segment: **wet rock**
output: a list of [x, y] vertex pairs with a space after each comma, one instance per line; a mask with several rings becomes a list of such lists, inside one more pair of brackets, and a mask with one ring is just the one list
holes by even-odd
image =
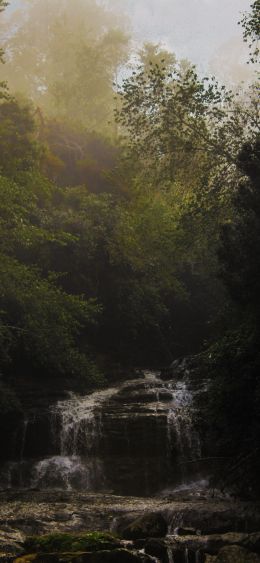
[[[187, 383], [182, 379], [180, 386], [176, 379], [166, 384], [158, 377], [158, 373], [145, 372], [141, 374], [142, 379], [131, 380], [108, 389], [94, 393], [93, 397], [77, 395], [70, 396], [48, 409], [45, 400], [42, 407], [37, 403], [36, 408], [29, 409], [20, 426], [19, 435], [16, 441], [19, 447], [13, 456], [5, 454], [4, 458], [13, 459], [15, 463], [6, 463], [0, 472], [0, 481], [2, 488], [32, 488], [40, 490], [61, 489], [100, 491], [107, 490], [119, 494], [147, 496], [162, 490], [170, 484], [174, 485], [181, 479], [182, 469], [180, 465], [180, 447], [177, 434], [184, 435], [181, 450], [187, 450], [187, 457], [194, 458], [193, 451], [197, 452], [198, 440], [195, 435], [190, 404], [191, 398]], [[71, 453], [66, 456], [60, 456], [61, 434], [63, 449]], [[179, 431], [179, 421], [176, 427], [177, 418], [184, 428], [183, 433]], [[174, 417], [173, 408], [177, 409], [179, 417]], [[73, 437], [73, 458], [71, 457], [72, 433]], [[29, 404], [34, 403], [30, 398]]]
[[145, 553], [146, 553], [159, 559], [161, 563], [169, 563], [168, 551], [168, 547], [166, 541], [161, 539], [158, 539], [152, 538], [145, 542]]
[[249, 536], [245, 539], [243, 543], [243, 547], [257, 553], [260, 553], [260, 532], [256, 532], [258, 533], [249, 534]]
[[[160, 497], [147, 498], [127, 497], [121, 497], [109, 494], [62, 492], [9, 491], [4, 493], [0, 493], [0, 528], [7, 526], [9, 531], [13, 530], [26, 535], [47, 534], [54, 531], [61, 532], [74, 532], [92, 530], [111, 530], [121, 535], [122, 530], [145, 513], [161, 513], [167, 522], [172, 525], [172, 530], [179, 526], [184, 528], [191, 527], [195, 529], [205, 522], [216, 521], [216, 516], [220, 522], [223, 513], [223, 522], [233, 514], [232, 530], [237, 525], [237, 529], [246, 529], [247, 533], [241, 536], [242, 545], [246, 549], [247, 545], [243, 543], [249, 536], [248, 532], [260, 530], [259, 519], [259, 509], [256, 504], [234, 503], [229, 500], [220, 502], [195, 500], [191, 501], [172, 502]], [[215, 535], [205, 537], [192, 535], [193, 536], [178, 536], [178, 542], [185, 542], [190, 550], [200, 549], [206, 542], [216, 543]], [[217, 549], [231, 543], [227, 541], [228, 536], [224, 535], [221, 541], [217, 538]], [[253, 533], [252, 537], [256, 542], [257, 534]], [[178, 549], [180, 544], [174, 546]], [[247, 548], [251, 549], [249, 543]], [[231, 541], [235, 541], [233, 536]], [[258, 548], [254, 548], [256, 552]]]
[[174, 563], [204, 563], [206, 557], [204, 553], [202, 552], [197, 551], [193, 551], [186, 549], [187, 550], [182, 550], [178, 549], [180, 550], [172, 550], [171, 555], [172, 559], [171, 560], [173, 559]]
[[175, 530], [178, 527], [199, 529], [202, 535], [221, 534], [229, 532], [253, 533], [260, 531], [260, 512], [258, 504], [248, 503], [236, 503], [231, 500], [226, 500], [220, 501], [212, 499], [210, 502], [196, 502], [187, 505], [180, 515], [173, 510], [171, 520], [171, 530]]
[[166, 401], [164, 402], [171, 401], [172, 401], [172, 393], [169, 393], [171, 392], [165, 390], [161, 390], [159, 393], [159, 400], [162, 401]]
[[173, 558], [174, 562], [175, 563], [185, 563], [185, 551], [180, 550], [176, 549], [171, 551], [171, 557]]
[[145, 546], [146, 540], [144, 539], [137, 539], [135, 540], [121, 540], [121, 542], [126, 549], [130, 549], [129, 545], [131, 545], [134, 549], [139, 550], [143, 550]]
[[123, 538], [133, 540], [143, 538], [159, 538], [164, 537], [167, 533], [168, 528], [167, 523], [163, 517], [160, 513], [149, 513], [136, 519], [124, 529], [122, 530], [122, 534]]
[[179, 550], [184, 551], [188, 549], [189, 553], [195, 552], [201, 552], [206, 553], [212, 555], [217, 555], [220, 549], [225, 546], [234, 545], [242, 545], [245, 540], [248, 536], [245, 534], [228, 533], [221, 535], [199, 536], [174, 536], [170, 537], [168, 541], [171, 546], [172, 550]]
[[158, 558], [161, 563], [170, 563], [174, 560], [174, 563], [187, 563], [187, 561], [190, 563], [204, 563], [205, 557], [203, 554], [200, 558], [198, 552], [188, 550], [184, 548], [177, 549], [173, 549], [167, 546], [167, 541], [161, 540], [151, 539], [146, 542], [145, 548], [145, 552], [154, 557]]
[[0, 463], [8, 459], [14, 459], [20, 452], [19, 435], [19, 431], [22, 426], [23, 422], [23, 412], [19, 410], [12, 410], [9, 412], [4, 413], [0, 413]]
[[260, 557], [256, 554], [249, 551], [239, 546], [228, 546], [230, 547], [225, 547], [221, 549], [215, 561], [217, 563], [260, 563]]
[[199, 531], [194, 528], [186, 528], [180, 527], [176, 529], [176, 533], [180, 536], [195, 535], [200, 535], [200, 531]]
[[4, 554], [12, 554], [14, 555], [23, 553], [23, 547], [24, 535], [20, 531], [12, 529], [8, 526], [2, 525], [0, 532], [0, 552]]
[[156, 392], [151, 390], [145, 390], [144, 388], [140, 389], [129, 390], [125, 390], [124, 392], [117, 393], [119, 394], [113, 398], [114, 402], [118, 402], [122, 403], [122, 400], [125, 404], [136, 403], [147, 403], [151, 402], [156, 401], [157, 397]]
[[176, 378], [180, 379], [186, 375], [191, 369], [193, 366], [194, 360], [191, 356], [187, 358], [179, 358], [173, 361], [167, 368], [163, 368], [160, 373], [160, 375], [161, 379], [165, 380], [169, 380], [172, 378]]
[[236, 545], [240, 545], [243, 543], [247, 536], [246, 534], [243, 534], [231, 532], [231, 533], [216, 535], [215, 534], [207, 536], [205, 539], [205, 545], [201, 547], [208, 553], [214, 555], [218, 553], [220, 549], [225, 546]]

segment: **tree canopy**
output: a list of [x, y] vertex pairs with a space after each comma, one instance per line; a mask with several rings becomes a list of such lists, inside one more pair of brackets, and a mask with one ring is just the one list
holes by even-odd
[[[11, 404], [16, 404], [11, 383], [31, 372], [36, 379], [45, 376], [64, 382], [83, 381], [85, 388], [101, 385], [103, 375], [117, 366], [162, 366], [179, 356], [204, 352], [201, 357], [210, 380], [206, 400], [201, 409], [209, 423], [204, 435], [210, 434], [220, 454], [231, 445], [233, 454], [253, 448], [259, 438], [254, 422], [258, 420], [259, 312], [259, 245], [260, 241], [259, 164], [259, 100], [257, 83], [237, 93], [219, 84], [214, 77], [201, 77], [194, 66], [158, 45], [146, 43], [133, 56], [123, 18], [94, 0], [35, 0], [26, 3], [25, 12], [15, 11], [7, 21], [8, 32], [0, 54], [4, 80], [0, 92], [0, 367], [3, 380], [0, 385]], [[241, 21], [245, 39], [250, 45], [252, 63], [258, 58], [259, 4], [257, 0]], [[233, 444], [224, 427], [234, 428]], [[236, 420], [243, 409], [246, 414], [237, 427]], [[229, 409], [229, 393], [234, 393], [234, 405]], [[247, 432], [246, 417], [253, 413]], [[8, 3], [0, 0], [0, 12]]]

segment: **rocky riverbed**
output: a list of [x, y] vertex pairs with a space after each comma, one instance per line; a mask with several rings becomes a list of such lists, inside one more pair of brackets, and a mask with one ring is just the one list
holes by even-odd
[[184, 364], [175, 375], [144, 372], [137, 377], [85, 396], [71, 393], [41, 408], [27, 409], [10, 439], [6, 437], [2, 451], [3, 462], [0, 466], [0, 561], [20, 563], [66, 563], [143, 563], [147, 562], [166, 563], [260, 563], [260, 504], [239, 501], [209, 487], [212, 465], [205, 464], [201, 438], [195, 423], [194, 396], [206, 383], [202, 380], [194, 382]]
[[[57, 533], [69, 533], [76, 534], [93, 530], [111, 532], [123, 540], [133, 541], [130, 545], [120, 544], [116, 549], [129, 551], [142, 561], [148, 561], [144, 554], [148, 555], [163, 563], [198, 563], [206, 561], [249, 562], [259, 561], [260, 543], [260, 506], [254, 503], [239, 502], [231, 499], [192, 497], [180, 498], [178, 494], [146, 498], [117, 496], [109, 494], [90, 494], [55, 491], [4, 491], [0, 493], [0, 543], [1, 561], [13, 561], [24, 553], [24, 543], [29, 536]], [[153, 526], [150, 530], [143, 521], [151, 516], [161, 518], [167, 527], [157, 534]], [[115, 559], [104, 556], [104, 561], [125, 561], [122, 552]], [[221, 556], [224, 547], [227, 551], [229, 559], [213, 559]], [[126, 531], [134, 524], [137, 533], [132, 534]], [[36, 561], [50, 561], [46, 554]], [[93, 561], [86, 558], [81, 561]]]

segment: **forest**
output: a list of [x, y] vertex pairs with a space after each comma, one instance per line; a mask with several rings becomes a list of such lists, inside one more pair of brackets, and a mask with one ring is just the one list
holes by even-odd
[[197, 399], [197, 423], [203, 434], [209, 456], [231, 457], [230, 479], [239, 481], [240, 493], [259, 498], [260, 445], [260, 252], [260, 198], [259, 64], [260, 0], [251, 1], [250, 10], [241, 16], [240, 31], [248, 48], [248, 64], [252, 67], [254, 79], [244, 87], [231, 89], [210, 76], [203, 76], [190, 61], [180, 59], [161, 45], [146, 42], [134, 52], [126, 18], [107, 4], [92, 0], [28, 0], [24, 9], [6, 16], [7, 2], [0, 0], [1, 19], [0, 154], [0, 427], [23, 410], [20, 390], [27, 380], [37, 387], [48, 381], [58, 389], [79, 389], [85, 393], [104, 388], [118, 376], [135, 369], [167, 369], [176, 359], [188, 357], [199, 372], [208, 375], [208, 388]]

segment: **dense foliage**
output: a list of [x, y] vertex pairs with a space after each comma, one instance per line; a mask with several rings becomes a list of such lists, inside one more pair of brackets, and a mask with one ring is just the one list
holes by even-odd
[[[210, 377], [209, 391], [199, 407], [208, 424], [205, 435], [221, 456], [228, 448], [233, 458], [241, 451], [245, 457], [256, 454], [259, 435], [259, 343], [260, 217], [259, 110], [258, 87], [253, 84], [248, 91], [236, 95], [208, 77], [201, 79], [189, 61], [177, 61], [174, 55], [151, 44], [144, 45], [137, 56], [139, 60], [131, 74], [124, 72], [124, 65], [130, 56], [128, 35], [121, 31], [125, 21], [95, 1], [28, 1], [24, 15], [14, 12], [9, 20], [4, 49], [0, 51], [4, 80], [0, 86], [0, 356], [2, 408], [20, 409], [13, 391], [19, 379], [27, 376], [57, 378], [62, 389], [64, 379], [84, 380], [85, 387], [100, 385], [100, 372], [109, 371], [112, 364], [127, 366], [163, 365], [180, 355], [196, 353], [211, 345], [204, 354], [204, 367]], [[259, 33], [257, 0], [242, 21], [244, 37], [254, 49], [251, 57], [254, 62], [259, 51], [254, 46]], [[0, 0], [0, 12], [7, 3]]]
[[[260, 392], [259, 369], [260, 364], [259, 299], [260, 262], [259, 257], [260, 229], [260, 150], [259, 123], [259, 100], [252, 92], [258, 92], [258, 85], [251, 90], [250, 98], [254, 107], [253, 114], [246, 112], [245, 128], [249, 134], [247, 141], [240, 137], [240, 146], [236, 158], [236, 168], [242, 173], [231, 196], [232, 217], [221, 225], [219, 242], [217, 251], [218, 263], [218, 274], [227, 292], [224, 309], [220, 317], [219, 337], [202, 356], [202, 368], [209, 377], [209, 385], [206, 393], [201, 396], [199, 402], [200, 416], [207, 445], [210, 453], [226, 460], [219, 475], [223, 487], [241, 495], [255, 497], [260, 495], [259, 484], [260, 458]], [[259, 53], [256, 41], [259, 37], [259, 2], [254, 2], [251, 6], [251, 12], [243, 16], [244, 39], [250, 42], [251, 54], [251, 62], [256, 62]]]

